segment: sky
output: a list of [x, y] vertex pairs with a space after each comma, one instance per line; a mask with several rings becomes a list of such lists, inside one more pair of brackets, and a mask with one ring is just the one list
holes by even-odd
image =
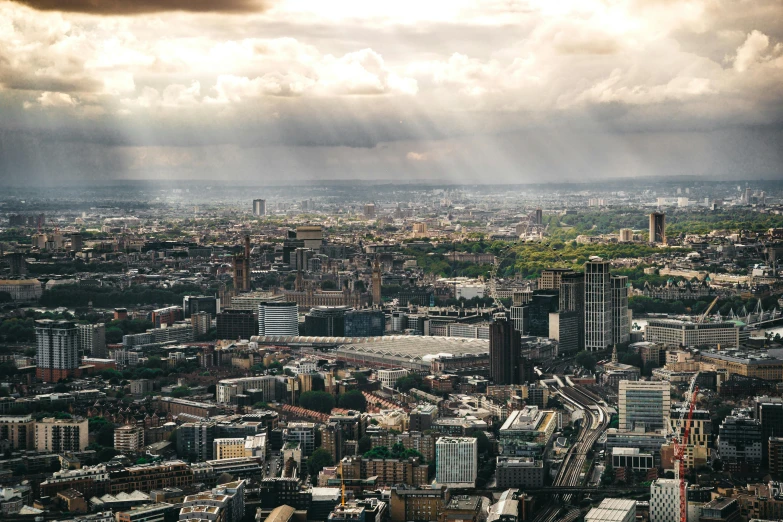
[[783, 179], [783, 2], [779, 0], [399, 0], [391, 2], [355, 0], [0, 0], [0, 186], [144, 179], [189, 179], [238, 180], [256, 185], [333, 179], [438, 180], [448, 183], [539, 183], [635, 177], [695, 176], [705, 179]]

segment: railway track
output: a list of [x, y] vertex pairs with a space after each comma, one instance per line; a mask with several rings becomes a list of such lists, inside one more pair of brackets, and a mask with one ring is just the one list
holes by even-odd
[[[588, 452], [608, 426], [610, 417], [600, 404], [600, 398], [591, 392], [578, 386], [560, 388], [559, 393], [567, 401], [584, 412], [583, 420], [576, 443], [572, 446], [563, 461], [553, 484], [555, 486], [574, 486], [581, 485], [581, 476], [587, 457]], [[580, 511], [568, 505], [573, 497], [571, 493], [559, 495], [555, 494], [534, 519], [534, 522], [571, 522], [579, 516]]]

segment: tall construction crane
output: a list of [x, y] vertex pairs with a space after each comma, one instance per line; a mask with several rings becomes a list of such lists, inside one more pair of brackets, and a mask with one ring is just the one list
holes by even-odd
[[715, 298], [708, 307], [705, 311], [699, 318], [696, 323], [702, 323], [713, 308], [715, 306], [719, 299], [719, 297], [715, 297]]
[[700, 372], [696, 372], [691, 381], [680, 416], [675, 426], [673, 437], [675, 468], [675, 479], [679, 482], [680, 502], [680, 522], [687, 522], [687, 494], [685, 484], [685, 451], [689, 441], [690, 431], [698, 390], [696, 383], [699, 373]]

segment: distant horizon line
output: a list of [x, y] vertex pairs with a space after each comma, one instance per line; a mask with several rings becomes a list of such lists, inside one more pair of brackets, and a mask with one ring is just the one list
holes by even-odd
[[[513, 181], [505, 182], [501, 181], [485, 182], [481, 181], [467, 182], [447, 181], [435, 178], [415, 179], [401, 179], [384, 178], [373, 180], [344, 178], [322, 179], [317, 180], [304, 178], [292, 180], [286, 183], [265, 183], [261, 182], [251, 183], [245, 180], [207, 179], [200, 178], [184, 179], [147, 178], [139, 179], [124, 178], [99, 180], [75, 180], [60, 184], [46, 184], [34, 183], [21, 185], [17, 184], [6, 184], [10, 188], [64, 188], [76, 186], [110, 186], [128, 184], [145, 184], [176, 185], [196, 182], [200, 185], [211, 185], [243, 187], [287, 187], [300, 186], [305, 183], [311, 186], [352, 185], [372, 186], [383, 185], [396, 185], [400, 186], [413, 185], [450, 187], [463, 186], [547, 186], [570, 185], [587, 185], [610, 182], [641, 182], [670, 183], [699, 182], [707, 184], [776, 183], [783, 183], [783, 178], [754, 178], [723, 180], [710, 179], [702, 176], [628, 176], [626, 177], [607, 177], [582, 180], [543, 181]], [[622, 190], [619, 186], [616, 190]]]

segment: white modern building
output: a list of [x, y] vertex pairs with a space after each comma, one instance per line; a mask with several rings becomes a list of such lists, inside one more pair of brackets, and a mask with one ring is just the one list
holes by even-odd
[[474, 487], [477, 476], [478, 464], [478, 454], [477, 439], [472, 437], [441, 437], [436, 442], [436, 480], [437, 484], [460, 485], [468, 487]]
[[265, 302], [258, 305], [259, 336], [299, 336], [298, 321], [298, 305], [294, 302]]
[[675, 479], [658, 479], [651, 484], [650, 513], [650, 522], [673, 522], [680, 519], [680, 498], [679, 481]]
[[585, 295], [584, 305], [585, 321], [585, 349], [591, 351], [604, 350], [612, 344], [612, 309], [611, 305], [612, 293], [611, 277], [609, 271], [610, 266], [609, 262], [597, 257], [593, 257], [585, 263], [584, 287]]
[[612, 498], [606, 498], [596, 508], [592, 508], [585, 517], [585, 522], [633, 522], [636, 517], [636, 500]]
[[670, 392], [671, 384], [667, 381], [631, 381], [623, 380], [619, 382], [618, 398], [619, 420], [619, 430], [628, 431], [642, 428], [646, 431], [662, 430], [668, 428], [670, 420], [671, 401]]
[[393, 389], [395, 386], [398, 379], [406, 377], [409, 372], [405, 369], [399, 368], [397, 369], [381, 369], [377, 371], [377, 376], [378, 380], [382, 383], [382, 386]]

